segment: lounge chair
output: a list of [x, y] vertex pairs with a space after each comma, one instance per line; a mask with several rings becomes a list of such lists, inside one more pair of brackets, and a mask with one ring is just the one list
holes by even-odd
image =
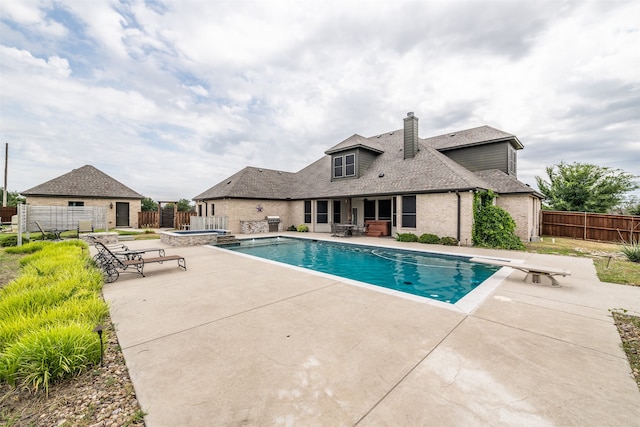
[[43, 228], [39, 222], [40, 221], [34, 221], [34, 222], [41, 233], [42, 235], [42, 240], [47, 240], [45, 239], [50, 238], [53, 240], [61, 240], [61, 236], [60, 235], [62, 231], [63, 230], [53, 229], [47, 229]]
[[144, 265], [151, 263], [162, 263], [166, 261], [177, 261], [179, 268], [186, 270], [186, 262], [184, 257], [177, 255], [150, 257], [145, 258], [142, 256], [144, 252], [140, 252], [135, 255], [124, 258], [119, 257], [103, 244], [99, 242], [95, 242], [95, 246], [99, 253], [93, 258], [103, 271], [106, 283], [110, 283], [115, 282], [119, 277], [120, 272], [128, 272], [137, 273], [144, 277]]
[[94, 229], [91, 220], [80, 220], [78, 221], [77, 234], [78, 239], [80, 235], [80, 233], [90, 233], [94, 232]]

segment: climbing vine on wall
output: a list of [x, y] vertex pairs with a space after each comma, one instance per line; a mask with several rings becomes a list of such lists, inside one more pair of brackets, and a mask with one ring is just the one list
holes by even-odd
[[524, 249], [524, 245], [515, 233], [515, 222], [508, 212], [501, 208], [493, 205], [493, 201], [497, 195], [490, 190], [487, 191], [475, 193], [473, 205], [474, 209], [474, 222], [472, 232], [472, 240], [474, 246], [504, 249]]

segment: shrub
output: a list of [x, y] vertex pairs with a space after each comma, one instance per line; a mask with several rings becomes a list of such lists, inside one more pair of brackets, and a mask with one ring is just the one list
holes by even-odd
[[636, 242], [632, 241], [631, 243], [623, 243], [622, 252], [629, 261], [633, 262], [640, 263], [640, 242], [636, 241]]
[[74, 375], [99, 360], [99, 341], [92, 329], [108, 315], [108, 307], [99, 294], [104, 280], [101, 273], [92, 263], [86, 244], [78, 239], [64, 242], [37, 242], [14, 248], [7, 248], [7, 252], [29, 254], [20, 259], [21, 271], [19, 276], [0, 290], [0, 380], [15, 385], [48, 391], [50, 383], [66, 376]]
[[419, 244], [420, 243], [427, 244], [437, 244], [440, 242], [440, 238], [436, 235], [434, 234], [424, 233], [426, 234], [422, 234], [418, 239]]
[[[15, 247], [17, 244], [17, 235], [7, 235], [9, 236], [4, 236], [0, 237], [0, 247]], [[24, 236], [22, 240], [24, 245], [24, 243], [29, 243], [29, 239], [25, 237]]]
[[452, 246], [457, 246], [459, 242], [458, 241], [458, 240], [454, 238], [449, 236], [445, 236], [440, 239], [439, 243], [443, 245]]
[[513, 249], [524, 250], [524, 245], [515, 233], [516, 223], [506, 210], [492, 204], [493, 199], [497, 196], [492, 192], [476, 193], [474, 197], [474, 221], [472, 233], [473, 243], [474, 246], [507, 249]]
[[298, 226], [297, 229], [298, 232], [308, 232], [309, 230], [308, 226], [307, 226], [303, 224]]
[[396, 239], [397, 241], [406, 242], [417, 242], [419, 237], [412, 233], [397, 233], [397, 237]]
[[31, 388], [37, 392], [41, 387], [47, 392], [51, 382], [76, 374], [84, 370], [89, 365], [97, 363], [100, 358], [100, 344], [97, 336], [92, 331], [92, 325], [74, 323], [65, 325], [57, 325], [32, 331], [24, 335], [3, 352], [3, 358], [0, 364], [0, 377], [6, 380], [10, 384], [14, 385], [18, 382], [21, 386]]
[[297, 227], [295, 225], [291, 225], [291, 226], [287, 228], [287, 231], [297, 231]]

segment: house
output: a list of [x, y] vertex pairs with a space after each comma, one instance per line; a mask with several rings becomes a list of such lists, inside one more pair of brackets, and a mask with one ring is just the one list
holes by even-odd
[[538, 236], [541, 195], [517, 179], [517, 152], [524, 147], [516, 136], [485, 126], [423, 139], [418, 136], [418, 118], [410, 112], [404, 120], [404, 128], [369, 137], [355, 134], [327, 150], [324, 156], [296, 173], [251, 167], [247, 167], [193, 198], [200, 216], [227, 216], [229, 229], [234, 233], [266, 231], [264, 224], [266, 215], [280, 217], [279, 231], [291, 225], [306, 224], [313, 232], [330, 232], [332, 223], [347, 223], [360, 224], [375, 221], [383, 225], [383, 236], [398, 233], [431, 234], [454, 237], [463, 244], [471, 244], [474, 193], [490, 189], [499, 195], [496, 203], [508, 211], [517, 223], [517, 235], [524, 241]]
[[107, 222], [109, 227], [138, 227], [138, 214], [141, 210], [141, 201], [145, 197], [89, 164], [81, 167], [20, 193], [26, 197], [26, 204], [34, 206], [70, 206], [107, 207]]

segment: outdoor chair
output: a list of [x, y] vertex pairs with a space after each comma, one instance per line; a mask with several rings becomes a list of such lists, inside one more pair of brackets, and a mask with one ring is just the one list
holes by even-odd
[[44, 229], [39, 222], [40, 221], [34, 221], [34, 222], [41, 233], [42, 235], [42, 240], [47, 240], [45, 239], [50, 238], [53, 240], [61, 240], [61, 236], [60, 235], [62, 231], [63, 230], [53, 229]]
[[364, 224], [362, 223], [358, 224], [357, 225], [353, 230], [353, 234], [359, 236], [364, 236], [366, 233], [366, 228]]
[[77, 234], [78, 239], [80, 235], [80, 233], [90, 233], [94, 232], [94, 228], [91, 220], [80, 220], [78, 221]]
[[[165, 261], [177, 261], [179, 267], [186, 271], [186, 263], [185, 258], [179, 255], [174, 255], [151, 257], [143, 258], [145, 250], [137, 251], [132, 251], [124, 258], [119, 257], [103, 244], [99, 242], [95, 242], [95, 246], [98, 252], [94, 259], [103, 272], [103, 274], [107, 283], [115, 282], [119, 277], [120, 272], [128, 272], [137, 273], [144, 277], [144, 268], [145, 264], [154, 263], [158, 263], [162, 264]], [[152, 250], [164, 254], [164, 250], [155, 249], [147, 249], [146, 251]]]

